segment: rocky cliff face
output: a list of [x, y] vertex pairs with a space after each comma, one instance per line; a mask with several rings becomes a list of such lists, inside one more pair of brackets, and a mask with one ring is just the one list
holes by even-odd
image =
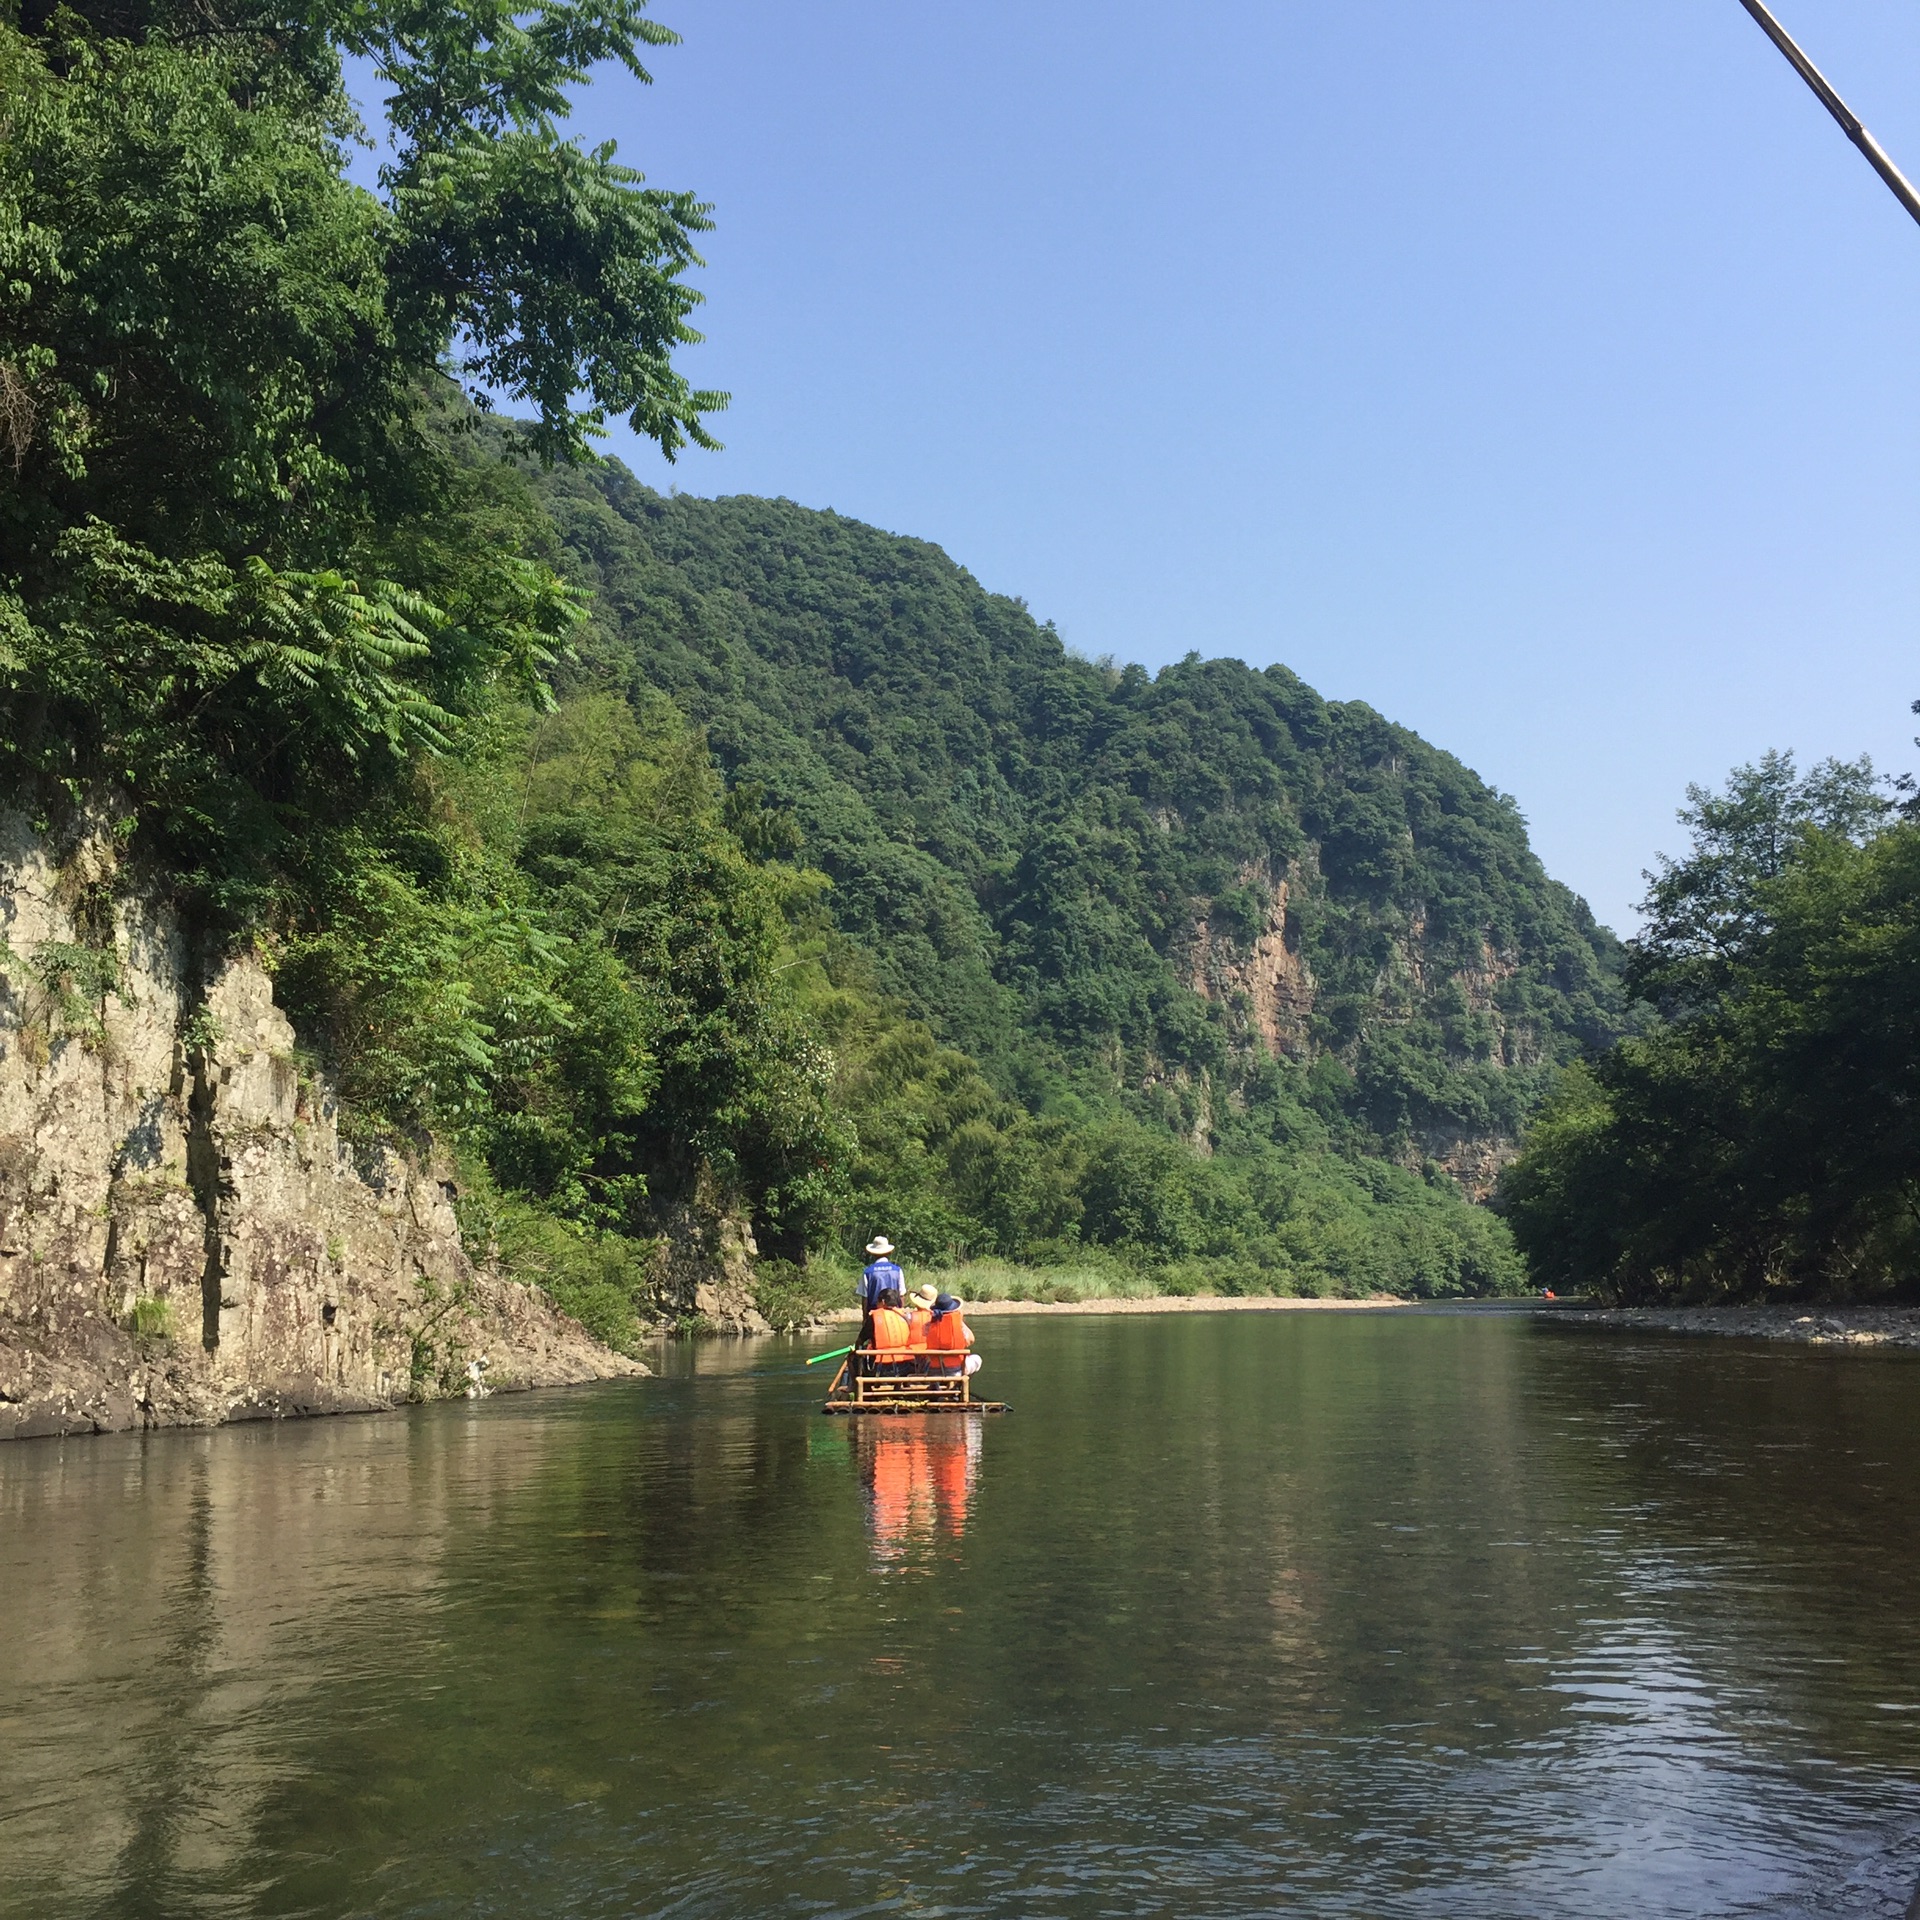
[[1204, 916], [1197, 921], [1188, 954], [1188, 985], [1204, 999], [1223, 1003], [1238, 1013], [1253, 1039], [1270, 1054], [1303, 1057], [1310, 1053], [1309, 1026], [1317, 988], [1301, 946], [1298, 928], [1289, 923], [1289, 875], [1270, 861], [1246, 866], [1238, 876], [1239, 885], [1260, 885], [1269, 903], [1265, 922], [1248, 946], [1217, 938], [1211, 922]]
[[658, 1298], [675, 1317], [710, 1332], [731, 1335], [758, 1335], [773, 1331], [755, 1303], [753, 1261], [758, 1252], [750, 1222], [740, 1204], [717, 1196], [704, 1181], [689, 1204], [675, 1210], [661, 1243]]
[[[1314, 1058], [1313, 1018], [1320, 991], [1290, 904], [1297, 893], [1310, 893], [1313, 870], [1299, 874], [1270, 859], [1246, 864], [1235, 876], [1238, 887], [1254, 889], [1267, 903], [1264, 921], [1251, 935], [1243, 927], [1222, 934], [1203, 914], [1180, 949], [1187, 984], [1198, 996], [1226, 1008], [1234, 1043], [1304, 1062]], [[1503, 1070], [1535, 1066], [1543, 1056], [1539, 1035], [1526, 1020], [1510, 1015], [1506, 995], [1521, 971], [1518, 957], [1485, 940], [1470, 964], [1435, 964], [1429, 950], [1426, 910], [1416, 906], [1372, 984], [1372, 994], [1387, 1021], [1401, 1020], [1443, 994], [1483, 1038], [1484, 1057]], [[1518, 1148], [1510, 1137], [1441, 1124], [1422, 1127], [1401, 1144], [1405, 1162], [1416, 1168], [1430, 1160], [1445, 1169], [1475, 1202], [1486, 1202]], [[1194, 1143], [1203, 1149], [1206, 1108]]]
[[342, 1140], [328, 1089], [301, 1070], [268, 976], [250, 955], [209, 964], [169, 912], [117, 887], [111, 844], [101, 836], [56, 849], [15, 814], [0, 824], [0, 1438], [389, 1407], [411, 1398], [579, 1382], [647, 1370], [603, 1348], [537, 1292], [475, 1267], [462, 1248], [448, 1183], [389, 1151], [358, 1155]]

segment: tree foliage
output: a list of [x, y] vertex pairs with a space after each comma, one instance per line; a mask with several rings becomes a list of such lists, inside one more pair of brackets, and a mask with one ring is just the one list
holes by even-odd
[[[578, 617], [578, 601], [543, 560], [528, 516], [502, 526], [498, 492], [454, 444], [462, 416], [444, 398], [448, 366], [536, 412], [526, 437], [537, 452], [571, 454], [613, 409], [673, 452], [723, 397], [691, 393], [669, 362], [696, 297], [682, 279], [705, 211], [560, 138], [555, 124], [587, 66], [660, 36], [631, 6], [553, 5], [535, 15], [369, 6], [310, 10], [109, 1], [0, 23], [0, 411], [0, 693], [8, 774], [46, 805], [109, 785], [131, 800], [144, 844], [224, 910], [246, 912], [274, 894], [315, 826], [346, 819], [505, 687], [534, 690]], [[343, 151], [358, 129], [339, 79], [341, 48], [369, 52], [388, 81], [398, 146], [378, 197], [345, 178]]]
[[[1537, 867], [1516, 812], [1463, 768], [1365, 709], [1330, 707], [1288, 674], [1192, 660], [1154, 679], [1074, 658], [1015, 604], [986, 595], [933, 549], [778, 502], [660, 500], [613, 467], [535, 477], [595, 613], [567, 680], [645, 706], [665, 692], [699, 721], [730, 782], [723, 822], [763, 863], [816, 865], [832, 884], [791, 928], [790, 986], [832, 1060], [832, 1103], [852, 1134], [846, 1181], [821, 1246], [855, 1249], [879, 1223], [917, 1258], [1118, 1259], [1214, 1286], [1488, 1292], [1520, 1281], [1503, 1225], [1470, 1207], [1428, 1154], [1492, 1144], [1519, 1126], [1551, 1064], [1614, 1032], [1620, 1008], [1611, 942]], [[1277, 1052], [1235, 983], [1283, 949], [1311, 1000]], [[1225, 972], [1195, 991], [1202, 928]], [[763, 1227], [762, 1244], [792, 1259], [806, 1249]]]
[[[274, 943], [277, 990], [301, 1030], [326, 1037], [342, 1094], [357, 1127], [445, 1138], [463, 1150], [485, 1189], [530, 1207], [574, 1235], [573, 1267], [625, 1271], [627, 1325], [649, 1291], [647, 1243], [705, 1179], [751, 1207], [768, 1245], [821, 1243], [836, 1233], [853, 1140], [830, 1100], [831, 1061], [791, 990], [790, 933], [818, 890], [808, 874], [755, 863], [723, 824], [721, 788], [702, 743], [663, 701], [638, 716], [623, 702], [584, 697], [543, 715], [524, 707], [501, 710], [451, 758], [421, 767], [415, 785], [329, 843], [303, 917]], [[551, 1262], [566, 1244], [527, 1222], [524, 1211], [511, 1217]]]
[[1920, 826], [1903, 816], [1867, 762], [1823, 764], [1801, 778], [1787, 755], [1736, 770], [1721, 794], [1690, 790], [1691, 852], [1652, 875], [1645, 932], [1633, 943], [1628, 975], [1662, 1020], [1567, 1078], [1543, 1110], [1506, 1182], [1507, 1209], [1537, 1280], [1626, 1299], [1867, 1297], [1914, 1290], [1920, 1232]]
[[[778, 502], [661, 500], [587, 451], [615, 415], [674, 455], [724, 402], [678, 373], [706, 207], [564, 137], [569, 100], [593, 70], [672, 39], [631, 0], [310, 0], [32, 0], [0, 22], [0, 772], [32, 814], [105, 804], [124, 820], [142, 879], [169, 887], [210, 939], [254, 942], [361, 1129], [450, 1143], [468, 1166], [470, 1226], [618, 1338], [650, 1285], [655, 1237], [694, 1203], [744, 1207], [771, 1256], [847, 1255], [880, 1225], [920, 1258], [1110, 1259], [1195, 1285], [1487, 1292], [1517, 1283], [1511, 1244], [1426, 1156], [1512, 1129], [1549, 1064], [1611, 1029], [1613, 952], [1581, 907], [1540, 872], [1512, 803], [1371, 710], [1325, 703], [1289, 673], [1192, 659], [1158, 677], [1074, 659], [1016, 603], [985, 594], [935, 549]], [[349, 54], [378, 76], [388, 147], [375, 193], [347, 178], [359, 126], [340, 77]], [[1278, 1052], [1245, 983], [1280, 954], [1309, 989]]]
[[807, 856], [832, 878], [834, 923], [869, 955], [877, 982], [1023, 1105], [1110, 1100], [1217, 1145], [1238, 1102], [1262, 1098], [1273, 1037], [1262, 1032], [1246, 983], [1285, 965], [1301, 990], [1280, 1048], [1300, 1071], [1285, 1082], [1350, 1146], [1411, 1162], [1513, 1135], [1554, 1066], [1614, 1037], [1623, 1013], [1617, 944], [1540, 868], [1515, 805], [1450, 757], [1364, 706], [1326, 702], [1287, 670], [1191, 657], [1155, 676], [1076, 658], [1018, 602], [987, 593], [934, 547], [780, 501], [661, 498], [610, 465], [543, 481], [575, 580], [596, 597], [581, 649], [593, 684], [665, 691], [704, 727], [729, 777], [762, 787], [803, 833]]

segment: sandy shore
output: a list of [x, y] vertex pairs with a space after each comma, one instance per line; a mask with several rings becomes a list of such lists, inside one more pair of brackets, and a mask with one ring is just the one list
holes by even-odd
[[[1457, 1303], [1463, 1306], [1500, 1304], [1525, 1313], [1531, 1303], [1546, 1323], [1579, 1329], [1631, 1333], [1661, 1332], [1705, 1336], [1768, 1339], [1820, 1346], [1920, 1350], [1920, 1307], [1735, 1307], [1592, 1309], [1514, 1301], [1498, 1303]], [[1448, 1303], [1425, 1303], [1378, 1294], [1366, 1300], [1298, 1297], [1158, 1296], [1047, 1302], [1005, 1300], [968, 1302], [964, 1310], [971, 1319], [1019, 1315], [1112, 1315], [1305, 1311], [1369, 1311]], [[821, 1317], [814, 1325], [849, 1324], [859, 1321], [859, 1309], [845, 1308]]]
[[[1381, 1295], [1365, 1299], [1346, 1299], [1269, 1296], [1174, 1296], [1170, 1295], [1050, 1302], [1004, 1300], [967, 1302], [963, 1310], [969, 1318], [1034, 1314], [1051, 1315], [1086, 1315], [1257, 1312], [1304, 1310], [1362, 1311], [1413, 1304], [1398, 1297]], [[846, 1308], [825, 1316], [820, 1324], [850, 1323], [860, 1320], [858, 1308]]]
[[1725, 1307], [1558, 1310], [1546, 1317], [1555, 1325], [1623, 1332], [1667, 1332], [1691, 1335], [1769, 1339], [1821, 1346], [1920, 1348], [1920, 1307]]
[[1411, 1303], [1392, 1296], [1376, 1296], [1365, 1300], [1303, 1297], [1257, 1296], [1157, 1296], [1141, 1298], [1092, 1299], [1066, 1302], [990, 1301], [971, 1303], [964, 1309], [970, 1317], [1024, 1314], [1151, 1314], [1327, 1310], [1354, 1311], [1403, 1306]]

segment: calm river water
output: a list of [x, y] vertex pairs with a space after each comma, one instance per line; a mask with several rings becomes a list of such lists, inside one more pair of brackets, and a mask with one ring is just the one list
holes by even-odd
[[0, 1447], [0, 1913], [11, 1916], [600, 1916], [746, 1920], [759, 1916], [1503, 1916], [1900, 1915], [1920, 1873], [1920, 1370], [1912, 1359], [1576, 1333], [1509, 1313], [984, 1319], [985, 1376], [1016, 1411], [981, 1425], [854, 1430], [816, 1414], [821, 1381], [790, 1342], [679, 1349], [663, 1379], [363, 1419]]

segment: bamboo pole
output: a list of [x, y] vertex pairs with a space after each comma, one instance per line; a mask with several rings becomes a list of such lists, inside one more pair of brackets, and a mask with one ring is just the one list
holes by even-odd
[[1875, 138], [1770, 12], [1762, 0], [1739, 0], [1790, 63], [1916, 222], [1920, 224], [1920, 195]]

